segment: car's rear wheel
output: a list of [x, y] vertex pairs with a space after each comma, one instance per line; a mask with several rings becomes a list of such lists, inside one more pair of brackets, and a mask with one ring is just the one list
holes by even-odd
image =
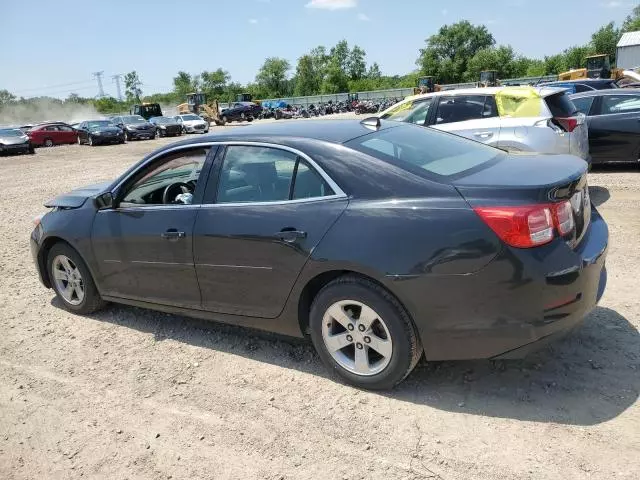
[[94, 146], [94, 142], [91, 135], [89, 135], [88, 138], [88, 145], [90, 146]]
[[50, 147], [54, 146], [54, 143], [52, 139], [48, 138], [44, 140], [43, 145], [46, 147]]
[[105, 303], [100, 296], [90, 273], [85, 263], [77, 252], [69, 245], [61, 242], [54, 245], [48, 253], [47, 260], [49, 277], [56, 294], [66, 309], [75, 313], [86, 314], [91, 313], [103, 307]]
[[402, 306], [390, 293], [374, 282], [357, 276], [343, 276], [325, 286], [314, 299], [310, 314], [311, 337], [315, 347], [324, 363], [350, 383], [367, 389], [388, 389], [401, 382], [412, 370], [423, 352], [414, 324]]
[[222, 116], [222, 121], [223, 125], [229, 123], [228, 117], [226, 116]]

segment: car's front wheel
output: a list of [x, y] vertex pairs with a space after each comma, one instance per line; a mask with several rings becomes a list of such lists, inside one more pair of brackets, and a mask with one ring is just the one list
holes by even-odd
[[83, 314], [89, 314], [103, 307], [105, 303], [100, 296], [88, 268], [80, 256], [72, 247], [65, 243], [57, 243], [50, 249], [47, 258], [48, 271], [51, 284], [64, 307], [71, 312]]
[[349, 382], [359, 387], [371, 389], [388, 389], [403, 380], [413, 369], [423, 352], [415, 326], [403, 307], [390, 293], [374, 282], [357, 276], [345, 276], [332, 281], [319, 292], [312, 305], [310, 315], [311, 338], [315, 347], [324, 363]]

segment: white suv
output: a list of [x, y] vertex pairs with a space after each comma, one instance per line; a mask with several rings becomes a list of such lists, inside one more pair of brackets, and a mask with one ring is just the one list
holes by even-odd
[[588, 146], [588, 131], [584, 115], [578, 112], [565, 91], [559, 88], [502, 87], [444, 91], [408, 97], [379, 114], [380, 118], [423, 125], [456, 134], [509, 151], [536, 152], [554, 154], [572, 154], [587, 160], [589, 155]]

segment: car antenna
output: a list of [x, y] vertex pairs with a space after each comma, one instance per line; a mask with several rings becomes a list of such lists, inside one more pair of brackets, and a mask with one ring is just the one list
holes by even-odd
[[360, 123], [365, 126], [369, 127], [373, 127], [377, 129], [381, 127], [381, 123], [379, 118], [374, 116], [375, 117], [370, 117], [363, 119]]

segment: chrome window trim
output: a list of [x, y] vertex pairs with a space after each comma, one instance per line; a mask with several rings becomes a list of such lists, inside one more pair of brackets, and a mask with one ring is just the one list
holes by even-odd
[[112, 191], [119, 189], [126, 181], [137, 173], [142, 168], [144, 168], [158, 158], [165, 155], [183, 150], [197, 148], [209, 148], [215, 146], [254, 146], [268, 148], [273, 148], [288, 151], [304, 159], [327, 183], [334, 192], [334, 195], [301, 199], [272, 201], [268, 202], [251, 202], [219, 203], [205, 203], [194, 205], [155, 205], [130, 207], [100, 210], [103, 211], [118, 211], [134, 209], [137, 210], [143, 210], [169, 208], [193, 208], [217, 206], [236, 206], [259, 205], [289, 204], [323, 200], [331, 200], [339, 198], [347, 198], [346, 194], [337, 184], [313, 159], [303, 152], [295, 148], [283, 145], [266, 142], [244, 141], [220, 141], [218, 142], [204, 142], [196, 144], [181, 145], [164, 150], [148, 158], [146, 162], [129, 175], [118, 182]]

